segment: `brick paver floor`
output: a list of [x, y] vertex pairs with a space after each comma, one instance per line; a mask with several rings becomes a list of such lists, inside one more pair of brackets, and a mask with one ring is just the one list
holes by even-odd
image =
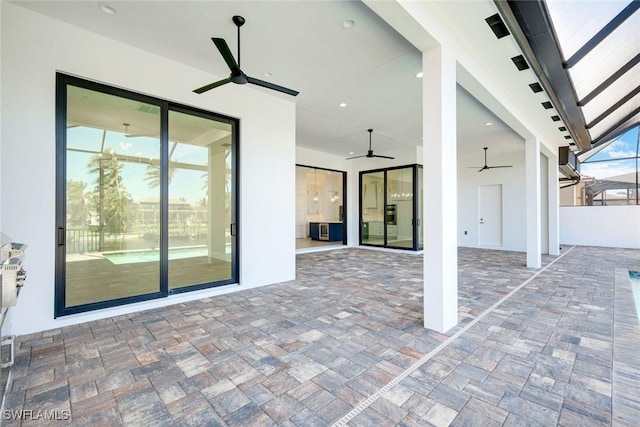
[[[640, 331], [627, 272], [629, 268], [640, 269], [640, 251], [586, 247], [564, 248], [561, 257], [543, 257], [543, 270], [526, 269], [524, 253], [459, 248], [459, 324], [444, 335], [423, 328], [423, 277], [421, 255], [352, 248], [297, 255], [297, 280], [20, 337], [2, 419], [8, 425], [20, 425], [6, 411], [51, 411], [69, 415], [73, 425], [187, 426], [218, 425], [263, 426], [512, 425], [636, 425], [640, 419]], [[23, 417], [22, 425], [47, 424]]]

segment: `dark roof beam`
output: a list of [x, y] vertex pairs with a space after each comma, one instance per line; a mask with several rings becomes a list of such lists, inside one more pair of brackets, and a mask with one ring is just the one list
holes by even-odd
[[640, 92], [640, 85], [633, 90], [622, 98], [601, 114], [597, 117], [591, 122], [587, 124], [586, 128], [591, 129], [601, 121], [612, 113]]
[[606, 131], [602, 133], [599, 137], [593, 140], [592, 147], [596, 148], [599, 144], [601, 142], [605, 143], [614, 138], [614, 137], [610, 135], [613, 132], [620, 126], [629, 120], [636, 115], [640, 113], [640, 107], [638, 107], [631, 112], [620, 120], [614, 125]]
[[530, 1], [494, 0], [495, 5], [535, 74], [561, 117], [579, 148], [583, 150], [591, 147], [591, 139], [585, 127], [586, 123], [578, 104], [577, 97], [567, 70], [563, 65], [564, 59], [561, 54], [546, 6], [542, 0]]
[[640, 52], [636, 56], [629, 61], [612, 75], [595, 88], [595, 89], [578, 102], [578, 106], [584, 106], [603, 91], [607, 88], [619, 78], [631, 69], [640, 62]]
[[618, 27], [627, 19], [633, 15], [640, 7], [640, 1], [634, 0], [615, 17], [588, 41], [570, 58], [566, 62], [566, 67], [571, 68], [592, 50], [601, 42], [605, 39]]

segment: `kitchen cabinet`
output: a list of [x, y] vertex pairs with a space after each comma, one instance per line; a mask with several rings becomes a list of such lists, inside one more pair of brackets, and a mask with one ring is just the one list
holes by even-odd
[[310, 237], [312, 240], [333, 241], [343, 241], [343, 233], [344, 227], [342, 222], [330, 221], [323, 222], [309, 222], [310, 232]]
[[[369, 227], [369, 231], [368, 232], [369, 236], [377, 236], [382, 237], [384, 234], [384, 223], [381, 221], [368, 221]], [[388, 238], [393, 239], [397, 238], [398, 234], [398, 226], [390, 223], [387, 227], [387, 234]]]

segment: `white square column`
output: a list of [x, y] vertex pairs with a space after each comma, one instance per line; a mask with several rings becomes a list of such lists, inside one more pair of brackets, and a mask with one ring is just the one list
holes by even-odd
[[556, 256], [560, 254], [559, 219], [559, 181], [558, 158], [557, 153], [548, 157], [548, 210], [549, 208], [548, 216], [549, 238], [548, 236], [549, 248], [549, 255]]
[[440, 46], [423, 53], [423, 77], [422, 81], [423, 99], [423, 151], [424, 227], [424, 327], [443, 333], [458, 324], [457, 224], [456, 101], [456, 61], [451, 52]]
[[541, 195], [540, 180], [540, 141], [535, 138], [525, 140], [526, 186], [526, 249], [527, 267], [532, 268], [541, 268], [541, 223], [540, 200]]

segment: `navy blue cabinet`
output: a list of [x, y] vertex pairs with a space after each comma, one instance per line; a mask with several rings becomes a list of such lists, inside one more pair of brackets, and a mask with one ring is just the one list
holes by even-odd
[[343, 241], [343, 232], [344, 228], [343, 223], [339, 222], [310, 222], [310, 237], [312, 240], [333, 241]]
[[311, 222], [310, 225], [310, 238], [313, 240], [319, 240], [319, 223], [315, 222]]

